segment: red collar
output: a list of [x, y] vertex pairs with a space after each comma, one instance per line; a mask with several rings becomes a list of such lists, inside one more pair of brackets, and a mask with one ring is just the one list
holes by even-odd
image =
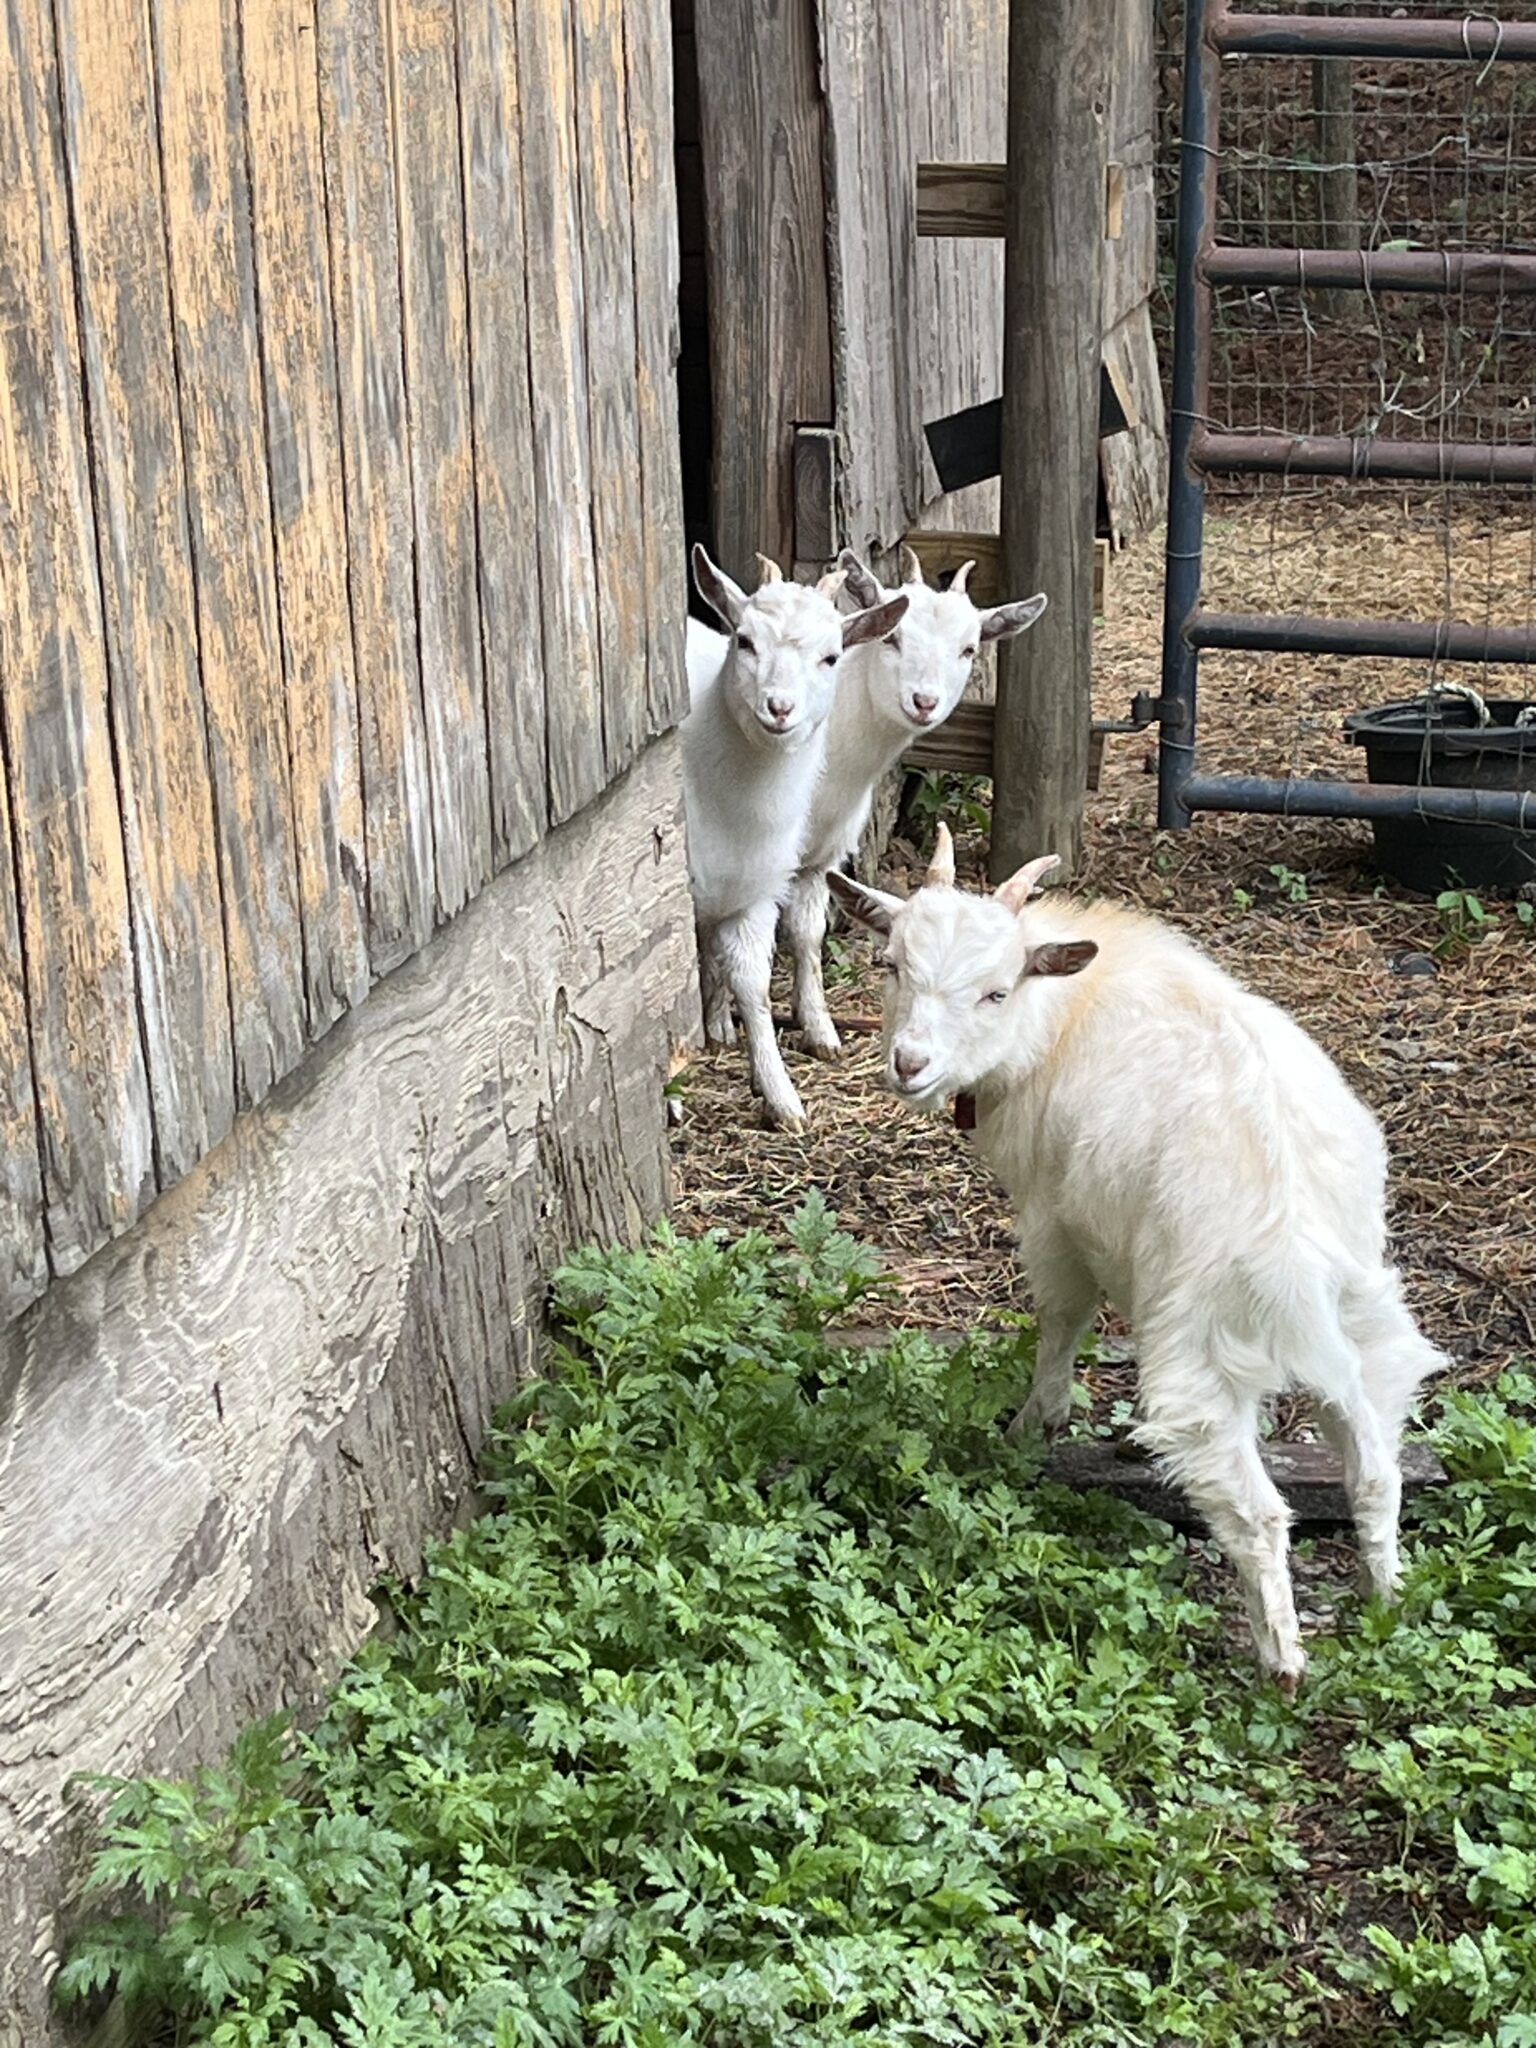
[[962, 1131], [975, 1130], [977, 1120], [976, 1099], [974, 1093], [964, 1092], [955, 1096], [953, 1103], [953, 1117], [955, 1125]]

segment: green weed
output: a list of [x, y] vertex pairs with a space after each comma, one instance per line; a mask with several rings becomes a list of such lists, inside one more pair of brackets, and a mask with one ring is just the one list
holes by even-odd
[[494, 1509], [435, 1551], [416, 1589], [390, 1588], [396, 1628], [358, 1653], [312, 1733], [266, 1723], [194, 1781], [98, 1781], [107, 1812], [91, 1884], [104, 1915], [75, 1945], [60, 1991], [76, 2002], [113, 1989], [207, 2048], [668, 2048], [668, 2044], [998, 2044], [998, 2048], [1160, 2048], [1176, 2043], [1395, 2042], [1416, 2048], [1529, 2043], [1536, 2011], [1536, 1712], [1528, 1673], [1536, 1646], [1536, 1384], [1512, 1375], [1499, 1398], [1450, 1400], [1442, 1445], [1456, 1482], [1436, 1499], [1397, 1614], [1344, 1604], [1341, 1634], [1313, 1630], [1313, 1681], [1296, 1710], [1259, 1682], [1168, 1529], [1110, 1501], [1040, 1483], [1037, 1449], [1007, 1447], [998, 1426], [1026, 1390], [1034, 1341], [1028, 1327], [948, 1353], [906, 1333], [886, 1353], [835, 1349], [825, 1336], [880, 1280], [815, 1200], [796, 1215], [788, 1249], [756, 1233], [577, 1256], [557, 1278], [555, 1376], [526, 1390], [499, 1432], [484, 1480]]

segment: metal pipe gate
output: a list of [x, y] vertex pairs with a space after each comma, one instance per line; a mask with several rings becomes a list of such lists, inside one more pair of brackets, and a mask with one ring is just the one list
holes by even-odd
[[1200, 610], [1206, 476], [1261, 473], [1499, 484], [1536, 483], [1536, 445], [1433, 443], [1380, 438], [1214, 433], [1208, 422], [1212, 286], [1218, 284], [1325, 286], [1331, 289], [1536, 294], [1536, 256], [1480, 253], [1217, 248], [1215, 239], [1220, 60], [1226, 55], [1415, 58], [1470, 62], [1536, 61], [1536, 23], [1500, 23], [1486, 16], [1444, 20], [1237, 13], [1223, 0], [1186, 0], [1183, 112], [1178, 211], [1169, 488], [1159, 756], [1159, 825], [1184, 829], [1199, 810], [1359, 818], [1410, 816], [1536, 829], [1536, 794], [1197, 774], [1195, 743], [1200, 649], [1395, 655], [1442, 660], [1536, 663], [1536, 629], [1463, 624], [1212, 614]]

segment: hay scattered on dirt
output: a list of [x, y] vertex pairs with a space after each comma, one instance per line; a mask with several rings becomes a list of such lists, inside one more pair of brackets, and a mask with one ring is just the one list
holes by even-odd
[[[1433, 903], [1386, 886], [1373, 868], [1368, 826], [1255, 818], [1206, 818], [1185, 835], [1157, 834], [1150, 740], [1111, 738], [1100, 793], [1091, 800], [1083, 887], [1140, 902], [1186, 930], [1249, 985], [1284, 1004], [1327, 1048], [1382, 1119], [1393, 1155], [1395, 1243], [1415, 1307], [1466, 1383], [1489, 1380], [1514, 1356], [1536, 1356], [1536, 936], [1503, 908], [1480, 944], [1438, 957], [1430, 976], [1397, 972], [1404, 954], [1435, 954], [1448, 935]], [[759, 1129], [740, 1049], [702, 1052], [686, 1074], [686, 1116], [674, 1139], [678, 1218], [685, 1226], [776, 1227], [810, 1186], [820, 1186], [849, 1228], [878, 1247], [897, 1279], [893, 1319], [961, 1328], [1028, 1306], [1014, 1274], [1006, 1202], [951, 1123], [912, 1116], [880, 1093], [878, 1039], [850, 1035], [843, 1060], [826, 1066], [799, 1054], [786, 1033], [786, 1049], [811, 1125], [795, 1136]], [[1447, 543], [1436, 518], [1374, 500], [1357, 513], [1257, 503], [1216, 524], [1207, 589], [1212, 606], [1445, 617]], [[1202, 764], [1229, 773], [1360, 773], [1340, 726], [1346, 711], [1423, 688], [1423, 666], [1246, 656], [1202, 666]], [[1162, 556], [1151, 539], [1113, 564], [1110, 617], [1097, 646], [1099, 712], [1120, 717], [1135, 689], [1157, 689]], [[1530, 524], [1494, 514], [1451, 560], [1456, 616], [1523, 621], [1531, 606]], [[834, 943], [828, 995], [837, 1018], [878, 1013], [879, 989], [867, 942], [845, 935]], [[890, 848], [885, 877], [904, 890], [920, 851], [899, 838]], [[1524, 695], [1519, 679], [1470, 673], [1485, 694]], [[961, 867], [980, 870], [986, 843], [973, 832], [961, 835]], [[1122, 1397], [1124, 1375], [1109, 1367], [1094, 1375], [1097, 1396]], [[1276, 881], [1274, 866], [1305, 882]]]

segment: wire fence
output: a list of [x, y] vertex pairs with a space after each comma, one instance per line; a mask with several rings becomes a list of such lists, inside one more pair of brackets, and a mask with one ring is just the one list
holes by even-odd
[[[1216, 240], [1251, 248], [1459, 251], [1536, 255], [1536, 64], [1250, 57], [1226, 59], [1221, 70]], [[1461, 289], [1433, 295], [1307, 287], [1220, 287], [1213, 292], [1208, 423], [1215, 430], [1528, 446], [1536, 435], [1536, 297]], [[1532, 489], [1271, 476], [1210, 479], [1205, 603], [1212, 608], [1520, 624], [1536, 623], [1536, 493]], [[1440, 675], [1432, 664], [1324, 662], [1250, 656], [1203, 665], [1211, 684], [1224, 675], [1274, 703], [1274, 746], [1297, 772], [1342, 767], [1336, 711], [1382, 696], [1415, 694]], [[1159, 355], [1166, 376], [1170, 363], [1184, 12], [1182, 0], [1155, 0], [1158, 76]], [[1440, 17], [1454, 11], [1441, 0], [1345, 0], [1308, 13]], [[1490, 696], [1529, 696], [1529, 671], [1447, 670]], [[1501, 20], [1536, 22], [1536, 0], [1498, 0]], [[1297, 12], [1299, 7], [1245, 0], [1249, 12]]]

